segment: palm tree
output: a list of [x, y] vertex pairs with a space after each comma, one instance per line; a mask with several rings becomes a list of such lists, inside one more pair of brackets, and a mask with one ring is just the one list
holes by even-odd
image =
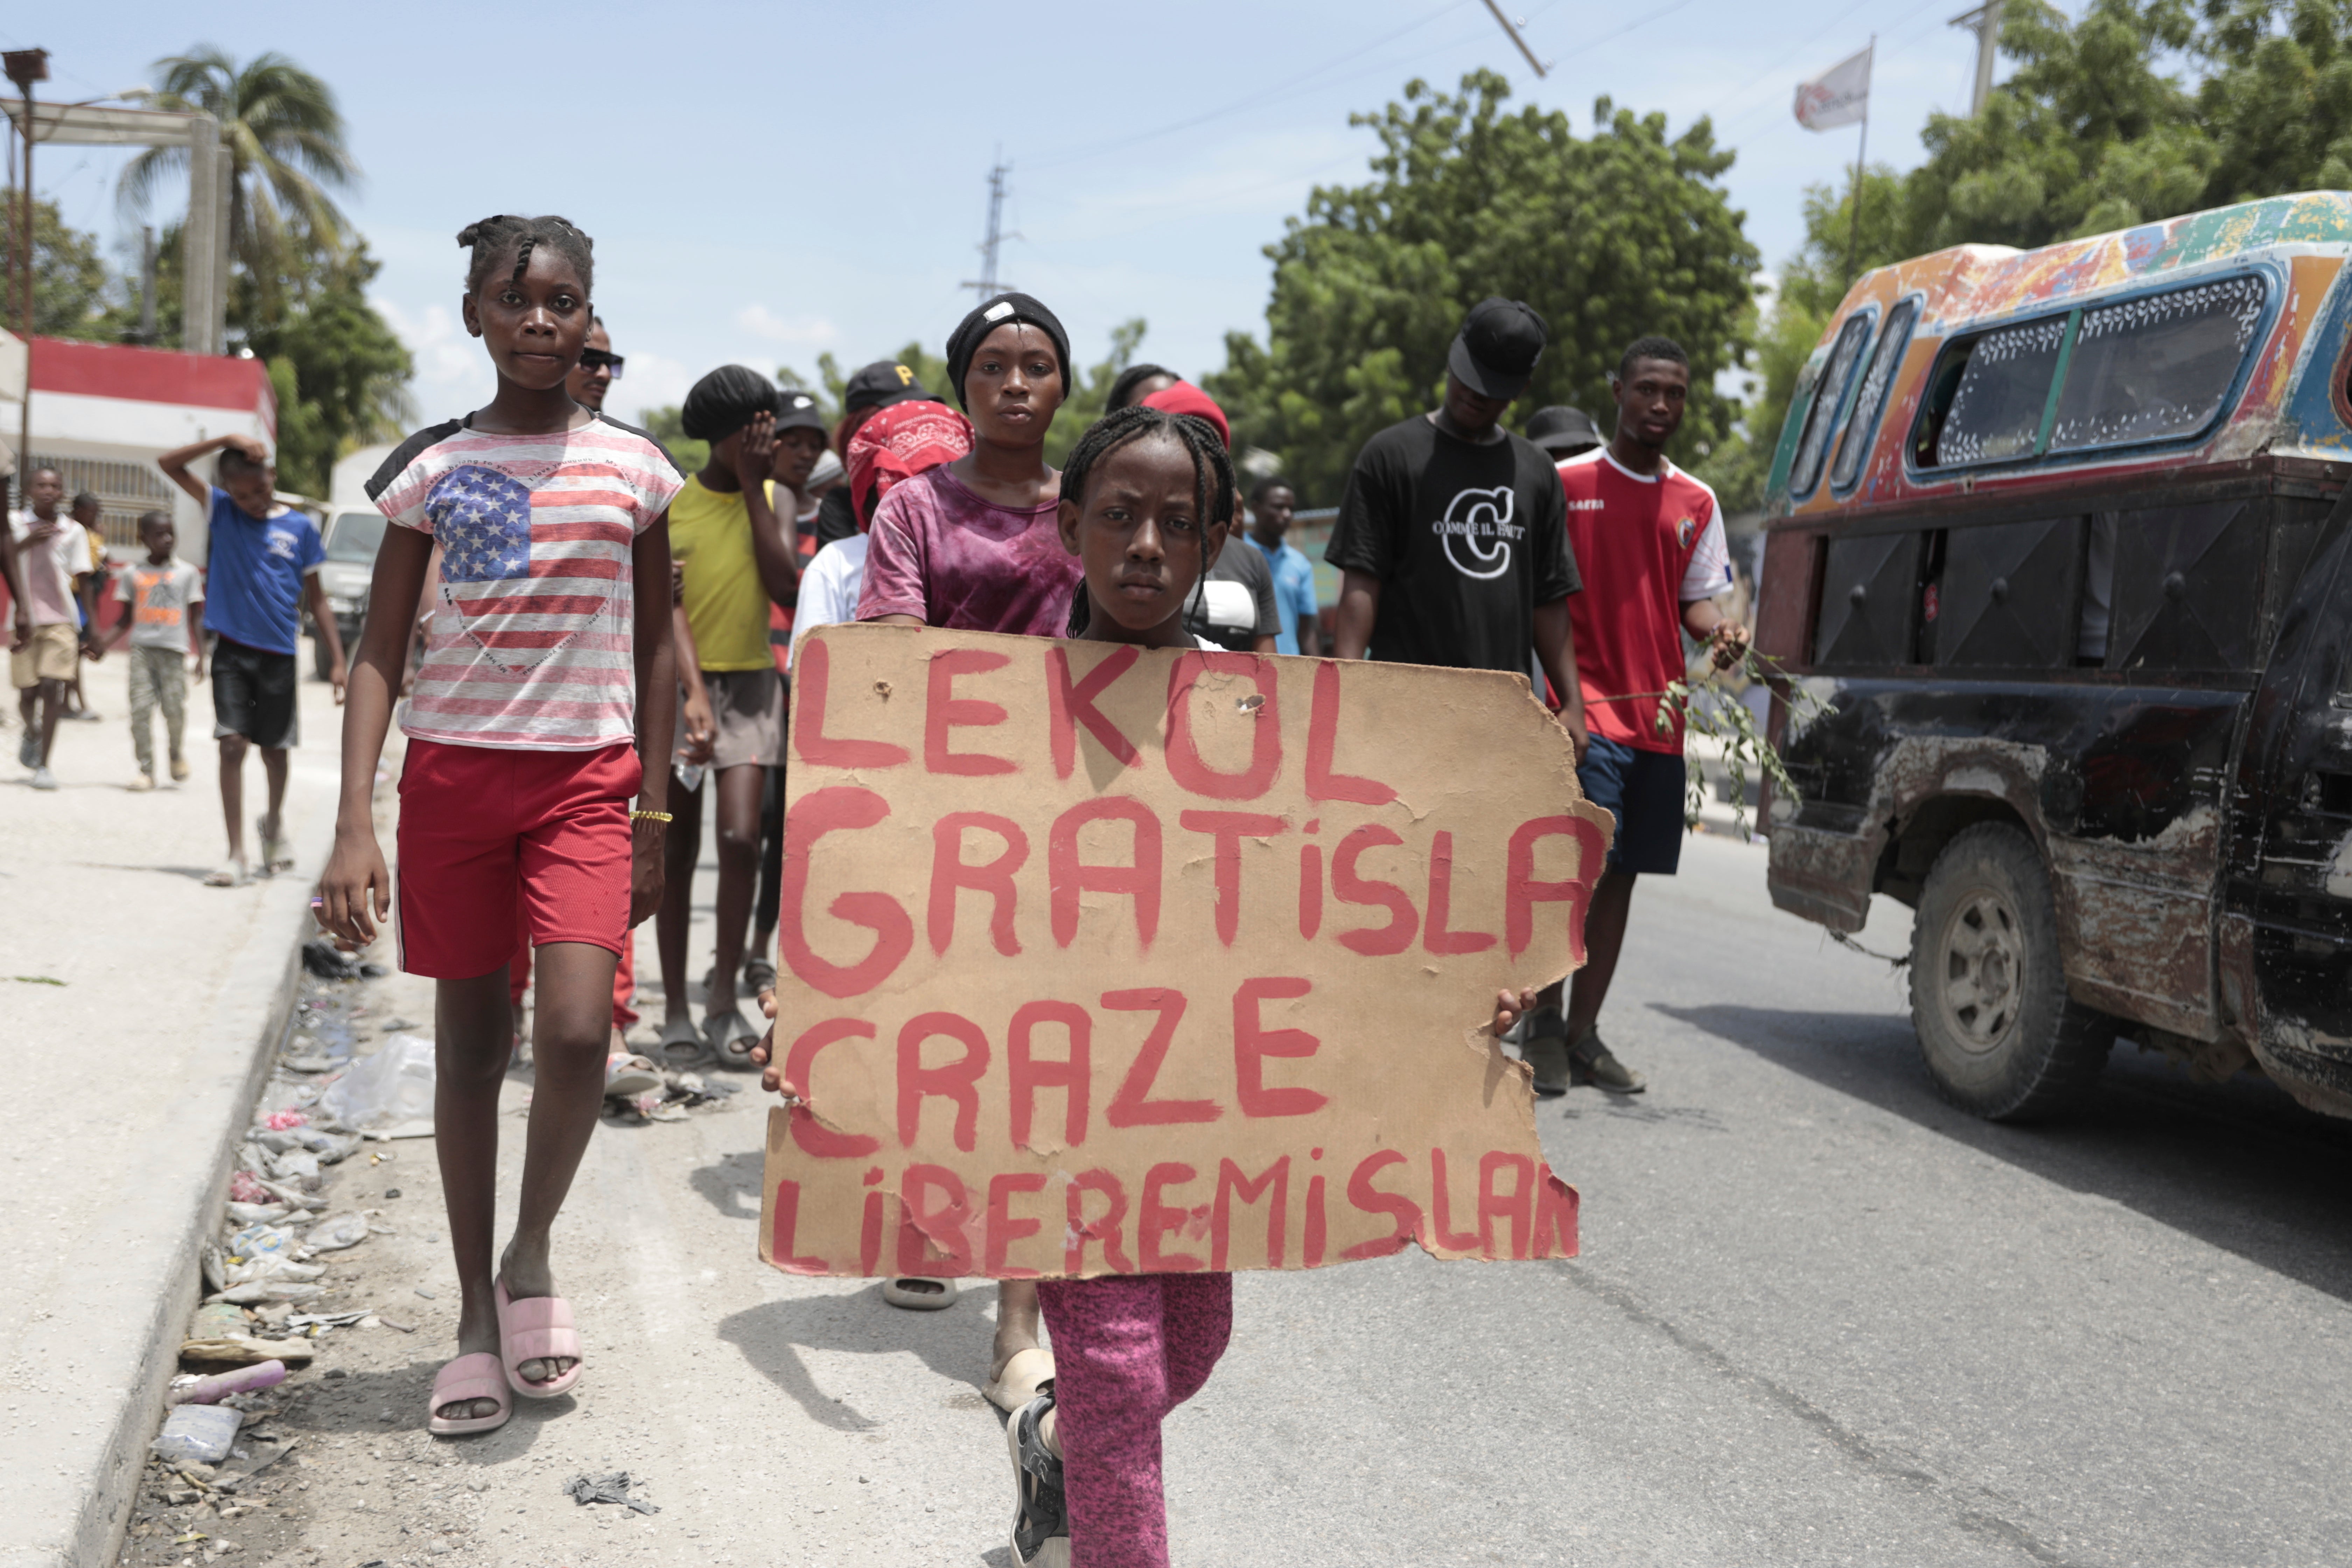
[[[160, 110], [207, 113], [218, 123], [221, 144], [230, 155], [229, 248], [268, 311], [275, 307], [281, 282], [310, 254], [340, 258], [349, 250], [348, 223], [327, 192], [352, 188], [361, 174], [344, 143], [344, 124], [331, 87], [274, 50], [240, 64], [220, 48], [208, 45], [155, 62], [162, 82], [146, 101]], [[117, 194], [126, 210], [142, 211], [158, 183], [186, 167], [188, 149], [163, 147], [145, 151], [124, 170]]]

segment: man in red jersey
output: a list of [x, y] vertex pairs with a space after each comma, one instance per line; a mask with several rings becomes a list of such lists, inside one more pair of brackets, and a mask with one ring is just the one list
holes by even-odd
[[1595, 1027], [1622, 949], [1634, 881], [1641, 873], [1675, 874], [1685, 828], [1684, 727], [1679, 711], [1659, 695], [1685, 672], [1684, 634], [1709, 644], [1717, 667], [1728, 667], [1744, 653], [1749, 635], [1711, 602], [1732, 583], [1723, 526], [1713, 490], [1670, 462], [1662, 451], [1682, 424], [1691, 379], [1686, 353], [1671, 340], [1649, 335], [1627, 348], [1612, 386], [1617, 414], [1612, 440], [1559, 464], [1571, 550], [1590, 591], [1570, 599], [1570, 610], [1590, 744], [1578, 773], [1585, 795], [1616, 815], [1617, 832], [1585, 921], [1587, 963], [1573, 977], [1564, 1020], [1554, 999], [1529, 1017], [1527, 1053], [1539, 1093], [1562, 1094], [1572, 1079], [1620, 1093], [1640, 1092], [1645, 1081], [1603, 1046]]

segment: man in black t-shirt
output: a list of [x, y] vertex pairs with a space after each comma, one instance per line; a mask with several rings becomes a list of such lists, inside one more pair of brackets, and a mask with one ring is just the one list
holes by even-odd
[[[1372, 437], [1356, 458], [1325, 557], [1344, 575], [1333, 628], [1336, 656], [1524, 673], [1531, 647], [1556, 699], [1580, 768], [1589, 748], [1567, 603], [1582, 586], [1566, 530], [1566, 499], [1554, 458], [1498, 424], [1508, 405], [1526, 391], [1549, 334], [1541, 317], [1526, 304], [1490, 297], [1472, 309], [1449, 352], [1445, 397], [1441, 409], [1408, 419]], [[1643, 1082], [1594, 1037], [1580, 1070], [1585, 1079], [1617, 1092], [1638, 1092]], [[1538, 1060], [1538, 1086], [1546, 1093], [1565, 1092], [1568, 1079], [1551, 1082], [1549, 1060]], [[1563, 987], [1557, 984], [1541, 994], [1544, 1007], [1558, 1010]]]
[[1343, 574], [1334, 628], [1335, 656], [1525, 673], [1531, 650], [1562, 705], [1559, 714], [1580, 763], [1587, 742], [1566, 601], [1582, 586], [1567, 541], [1564, 493], [1552, 458], [1498, 423], [1509, 404], [1524, 393], [1547, 340], [1545, 321], [1525, 303], [1491, 298], [1473, 308], [1450, 350], [1444, 404], [1376, 434], [1359, 452], [1325, 557]]

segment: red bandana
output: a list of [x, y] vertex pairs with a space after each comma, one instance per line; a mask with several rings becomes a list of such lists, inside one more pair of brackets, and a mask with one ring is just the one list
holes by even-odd
[[973, 444], [972, 427], [963, 416], [935, 401], [909, 401], [885, 407], [869, 417], [850, 439], [847, 458], [848, 479], [854, 508], [861, 531], [868, 527], [881, 498], [895, 485], [969, 453]]

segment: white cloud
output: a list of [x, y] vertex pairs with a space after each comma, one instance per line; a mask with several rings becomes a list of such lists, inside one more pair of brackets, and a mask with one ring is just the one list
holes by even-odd
[[634, 424], [642, 424], [645, 413], [650, 409], [680, 404], [696, 377], [684, 362], [658, 353], [626, 350], [623, 378], [607, 394], [609, 406], [616, 416]]
[[370, 300], [410, 353], [416, 371], [410, 390], [422, 422], [430, 423], [460, 415], [486, 404], [496, 393], [496, 377], [486, 353], [463, 329], [451, 309], [436, 304], [412, 311], [378, 294]]
[[779, 317], [764, 304], [754, 303], [738, 311], [733, 319], [736, 327], [757, 339], [799, 350], [821, 350], [834, 346], [841, 336], [834, 321], [824, 316]]

